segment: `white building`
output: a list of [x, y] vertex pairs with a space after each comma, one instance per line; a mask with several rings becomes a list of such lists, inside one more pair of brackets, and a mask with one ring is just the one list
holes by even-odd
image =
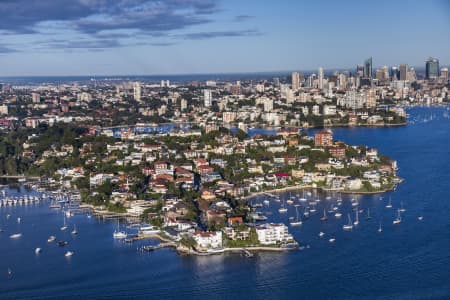
[[211, 107], [212, 103], [212, 91], [208, 89], [205, 89], [204, 92], [204, 106], [207, 107]]
[[139, 82], [135, 82], [133, 86], [133, 90], [134, 100], [140, 102], [141, 100], [141, 86]]
[[258, 237], [258, 241], [263, 245], [271, 245], [286, 242], [294, 240], [293, 239], [292, 235], [288, 233], [288, 227], [281, 223], [277, 224], [269, 223], [271, 224], [266, 224], [256, 227], [256, 232]]
[[335, 105], [324, 105], [323, 112], [324, 115], [328, 116], [332, 115], [336, 115], [337, 114], [336, 107]]
[[212, 231], [214, 232], [209, 231], [209, 232], [198, 231], [194, 233], [193, 237], [196, 242], [198, 247], [201, 248], [205, 249], [220, 248], [222, 247], [222, 232], [220, 231]]

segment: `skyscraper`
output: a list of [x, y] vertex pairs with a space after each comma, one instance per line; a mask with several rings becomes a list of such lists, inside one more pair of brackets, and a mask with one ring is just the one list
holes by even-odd
[[364, 70], [363, 77], [366, 78], [372, 78], [372, 57], [366, 59], [364, 63]]
[[390, 75], [392, 79], [392, 81], [395, 81], [399, 79], [399, 71], [397, 67], [393, 66], [391, 69], [391, 73]]
[[205, 89], [204, 92], [204, 106], [207, 107], [211, 107], [212, 103], [212, 91], [208, 89]]
[[430, 57], [426, 62], [426, 79], [430, 80], [431, 79], [435, 79], [439, 77], [439, 60], [435, 58]]
[[324, 74], [323, 69], [322, 67], [319, 67], [318, 72], [318, 81], [319, 81], [318, 83], [319, 89], [323, 89]]
[[405, 81], [406, 79], [407, 81], [408, 65], [406, 64], [400, 64], [399, 67], [399, 71], [400, 75], [399, 80]]
[[291, 77], [292, 89], [296, 90], [299, 89], [300, 85], [300, 76], [298, 72], [292, 72]]
[[133, 90], [134, 100], [140, 102], [141, 100], [141, 86], [139, 82], [135, 82], [133, 86]]

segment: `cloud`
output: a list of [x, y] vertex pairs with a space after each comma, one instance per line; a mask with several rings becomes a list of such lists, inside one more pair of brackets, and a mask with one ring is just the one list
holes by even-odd
[[196, 40], [207, 39], [223, 37], [239, 37], [258, 36], [263, 34], [257, 30], [243, 30], [241, 31], [218, 31], [204, 32], [190, 33], [182, 35], [178, 36], [185, 39]]
[[4, 54], [11, 53], [19, 52], [19, 50], [5, 46], [1, 46], [0, 44], [0, 54]]
[[235, 17], [234, 20], [236, 22], [243, 22], [254, 18], [254, 16], [246, 15], [239, 15]]
[[208, 23], [212, 21], [205, 16], [218, 12], [217, 1], [210, 0], [84, 0], [0, 0], [0, 30], [12, 32], [19, 34], [35, 33], [38, 25], [47, 22], [63, 22], [68, 29], [74, 29], [80, 32], [92, 34], [107, 30], [131, 29], [152, 32], [168, 31], [185, 28], [189, 26]]

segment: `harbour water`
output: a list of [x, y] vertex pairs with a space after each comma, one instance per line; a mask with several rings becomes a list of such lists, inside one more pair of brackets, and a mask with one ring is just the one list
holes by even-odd
[[[69, 228], [64, 232], [60, 231], [63, 221], [62, 211], [48, 209], [49, 203], [0, 208], [0, 228], [5, 230], [0, 236], [0, 299], [225, 299], [245, 297], [251, 299], [450, 299], [450, 163], [450, 121], [445, 108], [413, 108], [408, 110], [413, 123], [405, 127], [385, 128], [333, 128], [335, 138], [350, 144], [366, 144], [397, 160], [400, 168], [399, 175], [406, 180], [393, 192], [380, 195], [358, 196], [361, 223], [350, 232], [342, 231], [342, 225], [347, 223], [347, 213], [356, 218], [349, 200], [355, 196], [342, 195], [343, 203], [339, 208], [343, 218], [337, 220], [331, 213], [327, 222], [320, 222], [324, 207], [328, 210], [330, 203], [323, 194], [316, 197], [321, 199], [316, 212], [299, 227], [289, 227], [295, 238], [305, 247], [298, 251], [283, 253], [259, 253], [252, 258], [232, 254], [203, 257], [180, 256], [170, 248], [147, 253], [137, 252], [136, 247], [156, 241], [125, 244], [113, 240], [112, 233], [117, 225], [113, 222], [106, 222], [81, 214], [68, 218]], [[269, 207], [260, 209], [267, 213], [270, 221], [289, 223], [288, 217], [295, 216], [295, 207], [290, 205], [286, 214], [277, 213], [281, 203], [271, 201]], [[402, 201], [405, 209], [400, 225], [392, 224]], [[69, 244], [62, 248], [46, 240], [52, 234], [59, 240], [67, 240]], [[22, 189], [9, 191], [10, 195], [29, 193]], [[23, 236], [17, 239], [9, 239], [10, 234], [21, 232]], [[79, 235], [70, 235], [74, 223]], [[384, 207], [391, 196], [393, 208]], [[39, 246], [44, 251], [36, 256], [34, 249]], [[63, 254], [69, 250], [75, 253], [67, 259]], [[365, 220], [367, 209], [370, 209], [371, 220]], [[379, 221], [384, 231], [378, 234]], [[330, 237], [337, 239], [333, 244], [328, 241]], [[252, 202], [263, 202], [262, 196]], [[13, 273], [8, 279], [8, 267]], [[289, 192], [280, 196], [287, 199]], [[321, 231], [326, 234], [319, 238]]]

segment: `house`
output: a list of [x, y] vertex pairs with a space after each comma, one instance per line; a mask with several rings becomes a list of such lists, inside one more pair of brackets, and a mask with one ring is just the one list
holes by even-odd
[[235, 240], [233, 241], [240, 240], [249, 240], [250, 238], [250, 234], [251, 228], [249, 227], [242, 228], [230, 227], [225, 227], [224, 230], [225, 235], [231, 240]]
[[228, 218], [228, 222], [227, 222], [229, 226], [233, 226], [235, 224], [242, 224], [243, 222], [243, 218], [240, 216], [236, 217], [230, 217]]
[[272, 223], [268, 224], [261, 225], [256, 227], [256, 232], [258, 237], [258, 241], [263, 245], [273, 245], [278, 243], [282, 243], [292, 241], [293, 239], [292, 235], [288, 233], [288, 227], [281, 223], [276, 224]]
[[202, 231], [198, 231], [193, 234], [194, 241], [195, 239], [198, 248], [203, 249], [221, 248], [222, 246], [222, 232], [220, 231], [207, 231], [209, 232]]
[[346, 157], [346, 149], [345, 145], [341, 144], [338, 144], [338, 145], [333, 146], [328, 149], [329, 152], [331, 156], [340, 159], [342, 159]]

